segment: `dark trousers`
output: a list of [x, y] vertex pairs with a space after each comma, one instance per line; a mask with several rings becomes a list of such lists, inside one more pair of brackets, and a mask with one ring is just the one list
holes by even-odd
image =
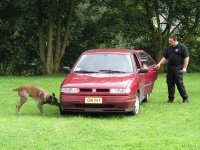
[[175, 88], [175, 83], [176, 85], [178, 90], [183, 100], [184, 100], [188, 99], [188, 95], [187, 95], [183, 81], [183, 74], [180, 73], [181, 67], [179, 66], [168, 66], [167, 77], [168, 93], [168, 99], [172, 101], [174, 100]]

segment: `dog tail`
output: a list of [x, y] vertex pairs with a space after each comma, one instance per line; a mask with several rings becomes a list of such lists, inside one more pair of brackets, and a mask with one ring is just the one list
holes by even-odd
[[19, 88], [14, 88], [16, 89], [10, 89], [13, 91], [19, 91]]

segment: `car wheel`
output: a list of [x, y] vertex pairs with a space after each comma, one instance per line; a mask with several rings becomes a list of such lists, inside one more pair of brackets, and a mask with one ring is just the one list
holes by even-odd
[[143, 100], [143, 102], [148, 102], [149, 98], [149, 94], [147, 94]]
[[65, 115], [66, 113], [66, 112], [62, 110], [61, 106], [59, 106], [59, 110], [61, 115]]
[[136, 97], [135, 106], [134, 110], [129, 114], [133, 115], [138, 115], [140, 111], [140, 101], [139, 94], [137, 94]]

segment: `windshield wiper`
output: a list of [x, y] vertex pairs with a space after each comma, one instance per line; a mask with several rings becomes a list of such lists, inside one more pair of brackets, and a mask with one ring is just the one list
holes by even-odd
[[99, 73], [97, 71], [93, 71], [85, 70], [77, 70], [73, 72], [82, 73]]
[[99, 72], [112, 73], [127, 73], [123, 71], [112, 70], [99, 70]]

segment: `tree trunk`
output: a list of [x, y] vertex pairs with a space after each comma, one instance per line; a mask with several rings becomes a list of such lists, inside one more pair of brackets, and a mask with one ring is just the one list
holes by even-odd
[[45, 46], [44, 35], [43, 31], [42, 26], [39, 25], [39, 54], [42, 64], [42, 71], [44, 75], [46, 72], [46, 66], [45, 63], [46, 65], [45, 52]]
[[46, 67], [45, 63], [46, 65], [45, 50], [45, 38], [43, 29], [42, 24], [42, 16], [41, 1], [39, 0], [37, 1], [38, 5], [38, 11], [39, 9], [38, 14], [38, 24], [39, 40], [39, 54], [42, 64], [42, 73], [45, 74], [46, 72]]
[[60, 62], [61, 50], [61, 19], [60, 17], [57, 24], [56, 39], [56, 48], [54, 60], [54, 71], [52, 72], [56, 73], [58, 71]]
[[[160, 19], [159, 9], [158, 2], [157, 0], [154, 0], [154, 6], [156, 15], [156, 19], [158, 27], [156, 31], [154, 33], [157, 38], [156, 51], [157, 49], [156, 59], [157, 64], [161, 59], [163, 56], [163, 44], [162, 46], [163, 41], [161, 24]], [[159, 72], [164, 72], [164, 68], [162, 65], [159, 70]]]
[[53, 19], [51, 18], [49, 18], [48, 23], [48, 48], [47, 52], [46, 65], [46, 74], [51, 74], [53, 71], [53, 42], [52, 44], [53, 40]]
[[[156, 50], [157, 49], [158, 49], [156, 59], [157, 64], [161, 59], [163, 56], [163, 41], [162, 32], [159, 27], [158, 36], [157, 34], [158, 38], [158, 42]], [[159, 70], [159, 72], [163, 73], [164, 71], [164, 66], [162, 65]]]
[[[61, 14], [55, 19], [49, 14], [47, 14], [48, 18], [48, 39], [47, 46], [46, 48], [45, 41], [45, 37], [43, 29], [42, 24], [45, 19], [45, 16], [43, 16], [44, 12], [42, 12], [42, 4], [41, 0], [37, 0], [38, 6], [38, 22], [39, 22], [38, 26], [39, 32], [39, 53], [42, 63], [43, 70], [43, 74], [48, 74], [57, 73], [58, 71], [61, 59], [63, 56], [65, 52], [65, 50], [69, 41], [70, 30], [70, 26], [72, 14], [73, 4], [73, 0], [69, 0], [68, 4], [68, 8], [66, 12], [67, 12], [65, 18], [66, 18], [66, 22], [65, 27], [64, 26], [65, 31], [62, 42], [62, 35], [61, 33], [62, 29]], [[55, 20], [58, 19], [58, 21], [56, 25], [56, 35], [55, 39], [56, 43], [55, 47], [53, 44], [54, 34], [54, 20]]]
[[69, 9], [68, 14], [66, 20], [65, 29], [64, 38], [62, 43], [62, 47], [61, 44], [61, 32], [60, 34], [61, 30], [61, 21], [59, 18], [57, 29], [56, 49], [56, 51], [54, 59], [54, 73], [57, 73], [59, 68], [59, 66], [61, 59], [62, 58], [64, 54], [69, 40], [70, 32], [70, 26], [72, 14], [73, 6], [73, 0], [70, 0], [69, 5]]

